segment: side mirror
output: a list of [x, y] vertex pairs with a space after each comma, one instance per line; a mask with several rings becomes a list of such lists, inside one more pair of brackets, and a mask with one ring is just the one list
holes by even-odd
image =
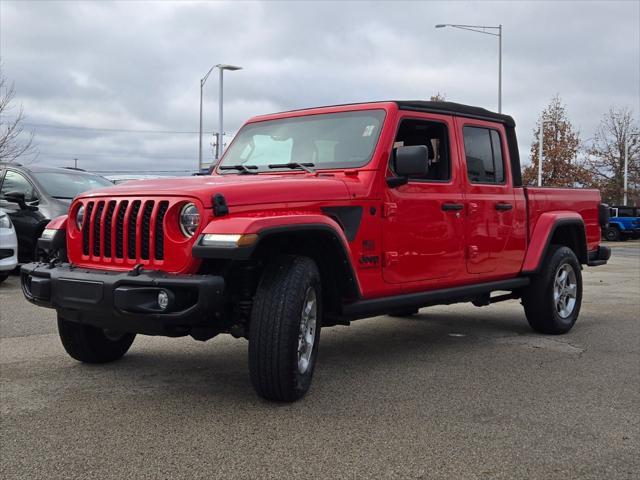
[[23, 192], [13, 191], [12, 192], [8, 192], [4, 195], [4, 199], [9, 202], [13, 203], [17, 203], [21, 209], [26, 209], [27, 207], [25, 200], [25, 196]]
[[419, 145], [415, 146], [406, 146], [398, 147], [396, 151], [393, 169], [397, 176], [388, 178], [387, 182], [390, 187], [394, 187], [406, 184], [410, 176], [417, 176], [426, 175], [429, 167], [428, 154], [428, 150], [426, 145]]

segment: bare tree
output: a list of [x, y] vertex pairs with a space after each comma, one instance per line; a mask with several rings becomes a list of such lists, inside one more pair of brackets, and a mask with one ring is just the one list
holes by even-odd
[[430, 101], [441, 102], [447, 101], [446, 100], [446, 93], [443, 93], [437, 92], [437, 94], [430, 97]]
[[7, 162], [15, 162], [18, 158], [25, 157], [31, 160], [35, 159], [35, 149], [33, 141], [33, 132], [24, 132], [23, 122], [25, 117], [22, 105], [16, 107], [13, 103], [15, 95], [14, 83], [8, 84], [4, 77], [0, 75], [0, 161]]
[[578, 155], [580, 144], [579, 134], [574, 128], [568, 117], [565, 106], [557, 94], [543, 112], [535, 130], [530, 152], [531, 164], [523, 170], [523, 183], [530, 185], [536, 184], [539, 158], [539, 147], [540, 129], [543, 128], [543, 147], [542, 180], [544, 186], [569, 187], [584, 185], [588, 178], [578, 161]]
[[639, 204], [640, 200], [640, 145], [639, 130], [631, 109], [611, 107], [603, 116], [601, 122], [589, 146], [586, 150], [585, 167], [591, 177], [590, 186], [600, 189], [604, 201], [611, 204], [622, 204], [624, 193], [624, 175], [625, 147], [628, 147], [628, 197], [631, 203]]

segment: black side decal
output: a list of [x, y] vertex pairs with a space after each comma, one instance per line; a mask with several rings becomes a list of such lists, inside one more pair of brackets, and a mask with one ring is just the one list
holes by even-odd
[[324, 207], [321, 209], [323, 213], [335, 219], [339, 224], [343, 230], [348, 241], [352, 241], [355, 239], [360, 226], [363, 210], [362, 206], [343, 206], [341, 207]]

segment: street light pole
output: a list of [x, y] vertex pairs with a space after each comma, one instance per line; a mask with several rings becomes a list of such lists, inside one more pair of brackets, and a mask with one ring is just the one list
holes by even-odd
[[542, 169], [543, 157], [544, 127], [544, 123], [549, 123], [541, 118], [540, 122], [539, 141], [539, 156], [538, 161], [539, 159], [538, 171], [537, 186], [542, 186]]
[[500, 23], [498, 37], [499, 41], [499, 70], [498, 91], [498, 112], [501, 113], [502, 111], [502, 26]]
[[218, 64], [211, 67], [205, 76], [200, 81], [200, 105], [199, 128], [199, 144], [198, 167], [198, 172], [202, 171], [202, 152], [203, 130], [203, 89], [207, 80], [214, 68], [218, 68], [220, 72], [219, 77], [219, 124], [220, 132], [218, 136], [218, 142], [219, 146], [216, 150], [216, 160], [222, 153], [223, 132], [222, 134], [223, 124], [223, 70], [227, 70], [232, 71], [239, 70], [243, 67], [223, 64]]
[[219, 145], [215, 152], [219, 155], [216, 158], [216, 160], [222, 156], [224, 136], [223, 121], [223, 75], [224, 69], [220, 67], [219, 72]]
[[217, 155], [216, 159], [220, 158], [223, 154], [224, 150], [224, 139], [223, 116], [223, 74], [224, 70], [234, 71], [241, 70], [242, 67], [232, 65], [224, 64], [219, 64], [214, 67], [219, 68], [219, 125], [218, 148], [216, 149]]
[[537, 186], [540, 187], [542, 186], [542, 172], [543, 152], [543, 148], [544, 126], [544, 121], [541, 121], [539, 136], [539, 160], [538, 171]]
[[198, 172], [200, 172], [202, 168], [202, 150], [203, 128], [203, 89], [204, 85], [210, 74], [215, 66], [212, 66], [204, 77], [200, 79], [200, 104], [199, 127], [199, 144], [198, 167]]
[[[456, 28], [489, 35], [497, 36], [499, 41], [498, 70], [498, 112], [502, 113], [502, 24], [495, 26], [469, 25], [450, 24], [437, 24], [434, 28], [443, 28], [447, 27]], [[497, 30], [499, 33], [494, 33], [486, 30]]]

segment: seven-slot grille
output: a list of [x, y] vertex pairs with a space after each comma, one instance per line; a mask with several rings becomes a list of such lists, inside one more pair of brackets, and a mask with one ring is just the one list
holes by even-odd
[[90, 255], [104, 259], [163, 260], [165, 239], [164, 220], [170, 201], [138, 200], [126, 200], [100, 200], [85, 202], [85, 219], [82, 229], [82, 251], [85, 256]]

